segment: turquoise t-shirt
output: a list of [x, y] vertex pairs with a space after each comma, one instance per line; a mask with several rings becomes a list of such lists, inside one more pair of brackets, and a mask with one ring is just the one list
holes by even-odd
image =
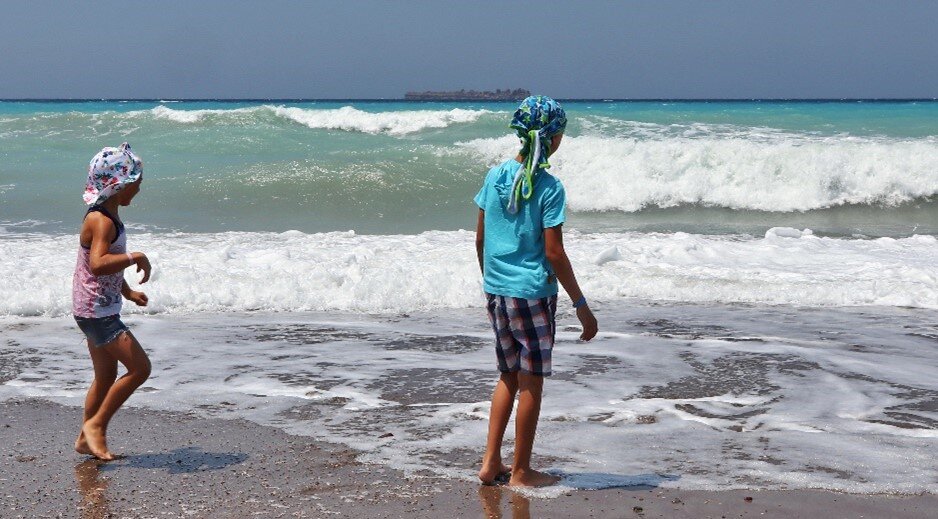
[[484, 290], [491, 294], [529, 299], [534, 299], [552, 296], [558, 292], [558, 285], [545, 254], [544, 229], [561, 225], [565, 220], [565, 192], [560, 180], [541, 169], [534, 178], [534, 191], [531, 198], [522, 202], [517, 214], [511, 214], [506, 209], [514, 176], [523, 165], [512, 159], [491, 169], [474, 201], [485, 212], [484, 221], [483, 270]]

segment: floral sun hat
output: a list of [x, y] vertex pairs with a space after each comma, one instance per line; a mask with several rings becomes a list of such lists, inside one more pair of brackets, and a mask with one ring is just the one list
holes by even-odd
[[131, 150], [131, 146], [126, 142], [117, 147], [105, 147], [91, 160], [88, 172], [88, 177], [83, 197], [86, 204], [95, 205], [102, 203], [122, 189], [127, 185], [136, 181], [143, 175], [143, 163]]
[[564, 131], [567, 123], [565, 112], [558, 102], [547, 96], [528, 96], [514, 113], [510, 128], [515, 130], [522, 143], [521, 153], [525, 158], [525, 162], [516, 175], [512, 187], [507, 209], [512, 214], [517, 212], [521, 202], [530, 198], [533, 193], [534, 177], [539, 169], [546, 169], [550, 167], [547, 158], [549, 154], [550, 140], [553, 136]]

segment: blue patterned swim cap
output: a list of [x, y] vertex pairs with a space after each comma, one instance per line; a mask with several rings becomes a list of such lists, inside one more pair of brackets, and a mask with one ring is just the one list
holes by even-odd
[[537, 131], [543, 142], [542, 156], [546, 159], [549, 148], [549, 139], [555, 135], [564, 131], [567, 123], [565, 112], [558, 102], [548, 96], [530, 96], [524, 100], [514, 114], [510, 127], [515, 130], [525, 146], [525, 150], [529, 145], [528, 141], [530, 131]]

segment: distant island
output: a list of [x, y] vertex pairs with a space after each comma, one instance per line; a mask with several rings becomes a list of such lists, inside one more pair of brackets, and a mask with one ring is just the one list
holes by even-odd
[[473, 90], [447, 91], [406, 92], [404, 100], [431, 101], [519, 101], [529, 96], [530, 92], [525, 89], [503, 90], [499, 89], [495, 91], [477, 91]]

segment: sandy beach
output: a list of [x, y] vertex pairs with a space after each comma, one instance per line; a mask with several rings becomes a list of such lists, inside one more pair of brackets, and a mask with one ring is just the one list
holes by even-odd
[[929, 518], [938, 504], [936, 496], [851, 495], [821, 491], [686, 491], [643, 487], [572, 492], [553, 499], [530, 498], [504, 487], [482, 487], [466, 481], [433, 477], [410, 476], [382, 466], [357, 463], [348, 449], [239, 420], [202, 419], [184, 414], [125, 409], [116, 417], [111, 434], [113, 448], [126, 457], [107, 464], [73, 453], [70, 447], [80, 418], [80, 409], [37, 400], [18, 400], [1, 403], [0, 435], [4, 461], [0, 466], [0, 507], [3, 517], [439, 517], [648, 517], [701, 518], [772, 517], [858, 518], [862, 517]]

